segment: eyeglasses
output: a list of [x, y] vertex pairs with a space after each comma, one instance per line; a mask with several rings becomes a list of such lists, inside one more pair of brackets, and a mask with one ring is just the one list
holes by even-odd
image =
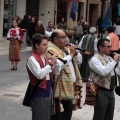
[[64, 36], [60, 36], [62, 37], [57, 37], [59, 38], [66, 39], [68, 37]]
[[111, 46], [102, 46], [104, 47], [111, 48]]

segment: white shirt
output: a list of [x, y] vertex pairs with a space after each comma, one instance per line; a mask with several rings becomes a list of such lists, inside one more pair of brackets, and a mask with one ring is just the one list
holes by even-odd
[[45, 34], [47, 37], [51, 37], [52, 32], [49, 32], [45, 30]]
[[[94, 53], [95, 55], [98, 51], [97, 46], [98, 39], [96, 38], [95, 38], [94, 43]], [[85, 36], [86, 35], [84, 35], [81, 40], [78, 46], [81, 50], [83, 48], [81, 48], [83, 41], [83, 40]]]
[[103, 65], [99, 59], [93, 56], [89, 62], [89, 64], [90, 68], [98, 74], [102, 76], [105, 76], [111, 73], [111, 76], [114, 75], [114, 71], [113, 73], [114, 69], [115, 65], [116, 65], [116, 61], [109, 62], [111, 61], [107, 58], [109, 57], [105, 55], [103, 55], [103, 57], [107, 62], [108, 60], [108, 64], [105, 66]]
[[60, 73], [58, 61], [57, 64], [55, 64], [52, 68], [51, 70], [51, 66], [49, 65], [45, 65], [45, 61], [44, 56], [40, 56], [45, 66], [44, 68], [41, 68], [39, 64], [33, 56], [30, 56], [28, 59], [27, 65], [29, 69], [32, 73], [37, 79], [43, 79], [46, 75], [46, 80], [50, 80], [50, 78], [49, 74], [52, 70], [53, 72], [54, 75], [58, 75]]

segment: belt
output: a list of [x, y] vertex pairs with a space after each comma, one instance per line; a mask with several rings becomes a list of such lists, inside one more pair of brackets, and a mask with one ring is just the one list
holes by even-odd
[[92, 52], [86, 51], [85, 50], [84, 54], [94, 54]]
[[99, 89], [106, 91], [113, 92], [113, 90], [110, 90], [99, 86]]

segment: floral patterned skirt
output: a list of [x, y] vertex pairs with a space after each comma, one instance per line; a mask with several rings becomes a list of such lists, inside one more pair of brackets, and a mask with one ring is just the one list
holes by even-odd
[[10, 40], [9, 51], [9, 61], [20, 61], [20, 51], [21, 45], [19, 41], [17, 40]]

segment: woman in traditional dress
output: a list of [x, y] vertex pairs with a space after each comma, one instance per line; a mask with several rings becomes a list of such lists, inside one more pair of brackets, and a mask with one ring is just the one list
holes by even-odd
[[24, 33], [21, 28], [18, 28], [18, 24], [16, 20], [13, 20], [12, 25], [13, 28], [10, 29], [7, 35], [7, 40], [11, 41], [10, 42], [9, 49], [9, 61], [11, 61], [11, 70], [17, 70], [18, 61], [20, 61], [20, 50], [23, 37]]
[[[31, 101], [32, 115], [32, 120], [50, 120], [51, 112], [51, 85], [52, 73], [57, 74], [59, 74], [59, 71], [57, 69], [59, 68], [59, 64], [57, 64], [56, 54], [55, 56], [54, 52], [50, 60], [44, 55], [46, 53], [48, 46], [48, 38], [46, 36], [39, 34], [35, 34], [33, 37], [33, 43], [34, 51], [33, 51], [28, 59], [27, 64], [27, 71], [29, 76], [31, 87], [33, 90], [34, 88], [34, 93], [33, 93]], [[37, 87], [36, 84], [40, 81], [39, 85]]]

